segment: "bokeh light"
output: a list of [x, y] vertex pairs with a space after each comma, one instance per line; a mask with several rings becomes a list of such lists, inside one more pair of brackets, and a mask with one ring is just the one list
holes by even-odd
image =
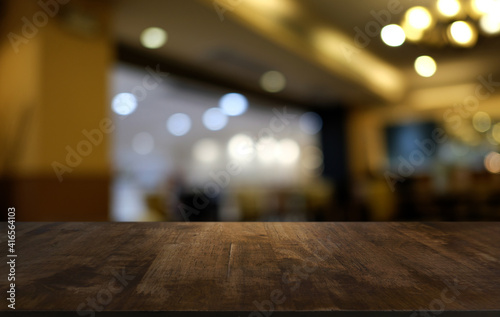
[[298, 145], [294, 140], [290, 139], [283, 139], [278, 142], [278, 145], [275, 153], [277, 161], [283, 164], [287, 165], [295, 163], [298, 159], [300, 155], [300, 149]]
[[440, 13], [444, 16], [449, 17], [453, 17], [457, 15], [460, 11], [461, 10], [461, 6], [458, 0], [438, 0], [437, 5], [437, 7]]
[[489, 130], [491, 126], [491, 119], [489, 115], [487, 113], [483, 112], [477, 112], [473, 117], [473, 127], [479, 132], [485, 132]]
[[487, 14], [493, 12], [498, 8], [499, 2], [496, 0], [472, 0], [472, 8], [476, 14], [483, 15], [483, 14]]
[[247, 110], [248, 106], [248, 100], [244, 95], [236, 93], [229, 93], [223, 96], [222, 96], [219, 102], [219, 106], [226, 115], [233, 116], [237, 116], [243, 114]]
[[136, 96], [130, 93], [119, 93], [113, 98], [112, 103], [112, 110], [116, 113], [123, 116], [128, 115], [132, 113], [136, 110], [137, 106], [137, 101]]
[[495, 141], [499, 143], [500, 143], [500, 123], [498, 123], [494, 125], [492, 131], [492, 136]]
[[465, 47], [470, 47], [476, 44], [477, 38], [477, 32], [475, 28], [471, 23], [463, 21], [454, 21], [449, 27], [449, 35], [450, 39], [454, 44]]
[[141, 33], [140, 38], [141, 44], [145, 47], [151, 49], [156, 49], [162, 47], [167, 41], [168, 36], [166, 31], [160, 28], [156, 27], [151, 27], [146, 29]]
[[316, 113], [312, 112], [309, 112], [302, 114], [299, 120], [299, 126], [302, 131], [308, 134], [312, 135], [316, 134], [322, 129], [323, 123], [321, 116], [320, 116]]
[[420, 6], [416, 6], [409, 9], [406, 13], [405, 17], [407, 21], [411, 27], [416, 29], [423, 30], [429, 28], [432, 23], [432, 17], [429, 11], [425, 8]]
[[190, 131], [191, 127], [191, 120], [189, 116], [183, 113], [178, 113], [174, 114], [168, 118], [166, 126], [168, 131], [173, 135], [177, 136], [181, 136], [186, 134]]
[[315, 146], [309, 146], [304, 149], [303, 152], [302, 166], [307, 169], [309, 170], [313, 170], [317, 169], [321, 167], [323, 163], [323, 159], [324, 159], [322, 150]]
[[414, 66], [416, 71], [420, 76], [425, 77], [430, 77], [434, 75], [437, 69], [437, 67], [436, 63], [432, 57], [423, 55], [425, 56], [423, 56], [418, 57], [415, 61]]
[[254, 144], [252, 138], [244, 134], [237, 134], [231, 138], [228, 143], [228, 150], [230, 157], [239, 161], [250, 161], [253, 159], [255, 151]]
[[480, 18], [479, 25], [482, 31], [486, 33], [486, 34], [493, 35], [500, 33], [500, 12], [495, 15], [496, 14], [488, 14], [484, 15]]
[[154, 150], [155, 144], [153, 136], [149, 133], [145, 132], [140, 132], [133, 137], [132, 142], [132, 149], [138, 154], [142, 155], [146, 155], [150, 153]]
[[256, 146], [257, 152], [257, 157], [260, 162], [264, 164], [268, 164], [274, 162], [276, 157], [275, 153], [277, 150], [277, 140], [271, 137], [264, 137], [259, 140]]
[[207, 110], [206, 110], [203, 115], [202, 120], [203, 123], [206, 128], [213, 131], [217, 131], [222, 129], [226, 126], [228, 121], [228, 117], [226, 115], [220, 108], [211, 108]]
[[220, 149], [218, 144], [215, 140], [211, 139], [201, 139], [194, 144], [193, 149], [193, 157], [200, 162], [209, 163], [215, 162], [220, 156]]
[[405, 42], [406, 36], [404, 30], [398, 25], [394, 24], [390, 24], [382, 28], [381, 33], [381, 37], [384, 43], [389, 46], [394, 47], [400, 46], [401, 45]]
[[500, 154], [496, 152], [491, 152], [485, 157], [484, 161], [484, 165], [487, 171], [491, 173], [500, 173]]
[[260, 81], [261, 88], [268, 92], [275, 93], [280, 91], [284, 89], [286, 85], [286, 81], [285, 77], [281, 72], [275, 71], [268, 71], [262, 75]]

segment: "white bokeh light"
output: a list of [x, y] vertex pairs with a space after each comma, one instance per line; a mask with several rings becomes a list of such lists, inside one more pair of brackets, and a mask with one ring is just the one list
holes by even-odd
[[322, 129], [323, 123], [322, 119], [317, 113], [311, 112], [307, 112], [302, 115], [299, 120], [299, 126], [302, 131], [308, 134], [312, 135], [316, 134]]
[[154, 139], [152, 135], [146, 132], [140, 132], [133, 137], [132, 142], [132, 149], [138, 154], [142, 155], [146, 155], [150, 153], [154, 150], [155, 144]]
[[226, 115], [220, 108], [211, 108], [207, 110], [206, 110], [203, 115], [202, 120], [203, 123], [206, 128], [213, 131], [217, 131], [222, 129], [226, 126], [228, 121], [228, 117]]
[[269, 164], [275, 161], [277, 148], [278, 145], [276, 140], [274, 138], [270, 137], [264, 137], [266, 138], [261, 138], [258, 142], [256, 146], [257, 152], [257, 157], [259, 161], [260, 162], [264, 164]]
[[169, 117], [166, 124], [167, 130], [172, 134], [176, 136], [180, 136], [184, 135], [190, 131], [191, 127], [191, 120], [189, 116], [183, 113], [176, 113]]
[[132, 113], [136, 110], [137, 106], [137, 99], [134, 94], [128, 93], [119, 93], [113, 98], [112, 103], [112, 110], [116, 113], [123, 116], [128, 115]]
[[237, 93], [229, 93], [223, 96], [222, 96], [219, 102], [219, 106], [226, 115], [233, 116], [237, 116], [243, 114], [247, 110], [248, 106], [248, 101], [245, 96]]
[[290, 139], [283, 139], [278, 142], [277, 149], [275, 153], [277, 161], [283, 164], [288, 165], [295, 163], [298, 159], [300, 155], [300, 149], [298, 145], [294, 140]]
[[386, 26], [382, 28], [381, 33], [381, 37], [384, 43], [389, 46], [394, 47], [400, 46], [401, 45], [405, 42], [406, 36], [404, 31], [400, 26], [395, 24], [391, 24]]
[[193, 155], [195, 159], [201, 162], [207, 163], [211, 163], [216, 161], [220, 156], [220, 149], [218, 144], [215, 140], [211, 139], [201, 139], [194, 144], [193, 149]]
[[228, 151], [231, 158], [241, 161], [250, 161], [253, 159], [255, 151], [254, 144], [253, 140], [248, 136], [244, 134], [237, 134], [230, 139], [228, 145]]
[[146, 29], [141, 33], [140, 38], [141, 44], [145, 47], [151, 49], [156, 49], [162, 47], [166, 42], [168, 38], [166, 31], [160, 28], [156, 27], [151, 27]]

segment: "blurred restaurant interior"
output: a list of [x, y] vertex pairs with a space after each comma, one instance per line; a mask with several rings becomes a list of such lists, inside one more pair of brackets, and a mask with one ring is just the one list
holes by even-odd
[[499, 221], [500, 217], [500, 0], [369, 0], [347, 1], [307, 0], [0, 0], [0, 205], [16, 207], [18, 221]]

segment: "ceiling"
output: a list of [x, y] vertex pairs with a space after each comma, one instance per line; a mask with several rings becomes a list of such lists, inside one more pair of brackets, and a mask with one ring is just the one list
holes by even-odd
[[[394, 104], [404, 103], [412, 93], [421, 89], [457, 86], [475, 83], [479, 75], [500, 74], [500, 62], [497, 56], [500, 48], [500, 38], [480, 38], [476, 47], [469, 49], [443, 48], [431, 48], [408, 43], [396, 48], [385, 46], [379, 36], [369, 37], [369, 43], [361, 47], [356, 45], [356, 27], [363, 31], [369, 23], [377, 22], [373, 14], [387, 9], [388, 4], [400, 1], [374, 0], [340, 1], [316, 0], [301, 1], [287, 0], [197, 0], [147, 0], [143, 1], [127, 0], [116, 0], [114, 31], [118, 42], [149, 54], [189, 66], [192, 70], [218, 78], [224, 78], [242, 89], [263, 93], [259, 86], [259, 77], [268, 70], [280, 70], [287, 79], [287, 87], [276, 95], [308, 105], [315, 106], [338, 104], [355, 105]], [[163, 27], [168, 33], [168, 43], [163, 47], [153, 51], [142, 47], [139, 40], [140, 32], [150, 26]], [[418, 76], [413, 69], [413, 60], [420, 55], [432, 55], [438, 64], [438, 70], [433, 77], [425, 78]], [[409, 1], [401, 1], [402, 13], [390, 15], [391, 23], [398, 23], [405, 10], [414, 4]], [[418, 4], [432, 7], [436, 1], [424, 0]]]

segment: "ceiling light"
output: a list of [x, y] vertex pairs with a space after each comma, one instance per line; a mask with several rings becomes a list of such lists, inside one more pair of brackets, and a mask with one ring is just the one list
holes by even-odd
[[166, 31], [160, 28], [156, 27], [151, 27], [146, 29], [141, 33], [140, 38], [141, 44], [145, 47], [151, 49], [156, 49], [162, 47], [166, 42], [168, 37]]
[[439, 0], [437, 3], [437, 7], [440, 13], [444, 16], [449, 17], [453, 17], [457, 15], [460, 12], [461, 6], [458, 0]]
[[436, 63], [432, 57], [428, 56], [419, 56], [415, 61], [414, 66], [416, 71], [420, 76], [425, 77], [431, 77], [436, 72], [437, 68], [437, 67]]
[[416, 6], [411, 8], [407, 11], [405, 16], [410, 26], [416, 29], [422, 30], [426, 29], [431, 26], [432, 21], [432, 17], [429, 11], [425, 8], [420, 6]]
[[395, 24], [391, 24], [386, 26], [382, 28], [381, 33], [381, 37], [384, 43], [389, 46], [394, 47], [401, 46], [404, 42], [406, 37], [404, 31], [400, 26]]

